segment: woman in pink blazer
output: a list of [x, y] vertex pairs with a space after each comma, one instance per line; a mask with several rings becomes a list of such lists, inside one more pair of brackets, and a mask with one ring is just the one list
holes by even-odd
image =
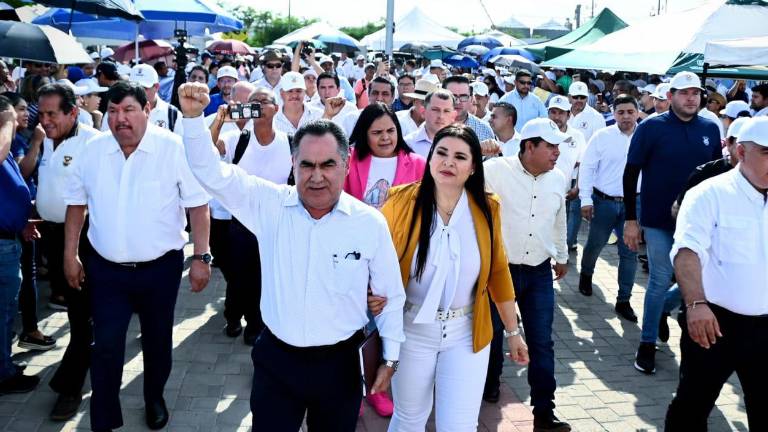
[[350, 145], [354, 147], [350, 156], [350, 165], [344, 188], [347, 193], [376, 208], [381, 208], [386, 200], [389, 188], [393, 186], [410, 183], [421, 180], [425, 169], [425, 159], [414, 152], [404, 141], [398, 119], [391, 108], [382, 103], [375, 103], [365, 108], [361, 113], [350, 138]]

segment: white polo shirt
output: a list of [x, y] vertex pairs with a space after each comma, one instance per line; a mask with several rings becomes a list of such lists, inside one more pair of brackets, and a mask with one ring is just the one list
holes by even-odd
[[296, 131], [302, 126], [315, 120], [322, 118], [323, 112], [311, 107], [308, 103], [303, 103], [304, 109], [302, 116], [299, 120], [298, 125], [294, 125], [285, 115], [283, 111], [283, 107], [277, 112], [273, 120], [273, 126], [276, 131], [281, 131], [288, 135], [295, 135]]
[[42, 154], [38, 170], [38, 189], [36, 201], [37, 211], [44, 220], [56, 223], [64, 223], [67, 205], [64, 199], [65, 191], [71, 180], [76, 164], [80, 162], [81, 156], [86, 147], [86, 143], [90, 138], [99, 134], [98, 130], [83, 124], [77, 124], [75, 135], [62, 141], [54, 151], [53, 142], [50, 138], [44, 138]]
[[414, 108], [413, 107], [409, 109], [396, 112], [396, 115], [400, 124], [401, 130], [403, 137], [407, 136], [416, 131], [420, 127], [416, 123], [411, 116], [411, 112]]
[[88, 205], [90, 222], [88, 237], [94, 248], [101, 256], [110, 261], [119, 263], [152, 261], [170, 251], [182, 248], [189, 239], [184, 229], [186, 225], [185, 209], [207, 204], [210, 198], [197, 182], [188, 166], [180, 136], [150, 124], [137, 148], [127, 159], [112, 134], [102, 134], [90, 140], [73, 174], [64, 198], [67, 205]]
[[577, 115], [571, 115], [567, 123], [570, 126], [581, 132], [583, 135], [585, 142], [589, 142], [593, 134], [598, 130], [606, 127], [606, 121], [602, 114], [587, 104], [584, 109]]

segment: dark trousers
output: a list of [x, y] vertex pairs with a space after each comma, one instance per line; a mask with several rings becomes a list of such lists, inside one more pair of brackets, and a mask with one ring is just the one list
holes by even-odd
[[229, 235], [231, 220], [216, 219], [211, 216], [210, 234], [209, 241], [211, 252], [214, 258], [214, 263], [221, 271], [225, 281], [229, 282], [229, 275], [230, 271], [228, 258], [230, 254]]
[[233, 217], [230, 226], [230, 254], [228, 258], [230, 272], [226, 292], [224, 315], [228, 322], [239, 322], [240, 318], [245, 317], [250, 332], [257, 334], [264, 328], [260, 308], [261, 286], [261, 267], [258, 241], [255, 235]]
[[678, 319], [682, 330], [681, 341], [681, 361], [679, 375], [679, 384], [676, 394], [669, 407], [666, 418], [665, 430], [670, 432], [679, 431], [707, 431], [707, 420], [723, 385], [735, 371], [742, 386], [750, 431], [768, 431], [768, 370], [765, 365], [768, 354], [768, 317], [751, 317], [737, 314], [715, 305], [709, 304], [717, 319], [723, 337], [708, 349], [703, 348], [690, 338], [687, 327], [686, 312], [679, 313]]
[[251, 408], [254, 424], [258, 423], [258, 430], [274, 432], [294, 432], [300, 429], [306, 412], [308, 431], [313, 432], [355, 432], [358, 414], [362, 398], [362, 386], [357, 346], [363, 339], [361, 331], [349, 339], [332, 346], [322, 347], [298, 348], [287, 345], [276, 337], [266, 328], [256, 341], [252, 351], [254, 373], [251, 397]]
[[144, 399], [147, 404], [161, 399], [172, 365], [172, 332], [174, 317], [174, 310], [183, 269], [183, 250], [173, 250], [153, 261], [132, 267], [110, 262], [94, 252], [90, 255], [86, 276], [90, 283], [93, 317], [93, 333], [94, 337], [91, 361], [91, 382], [93, 391], [91, 401], [91, 426], [93, 430], [117, 428], [123, 425], [119, 396], [125, 353], [125, 344], [128, 326], [133, 313], [137, 313], [140, 321], [142, 349], [144, 361]]
[[64, 275], [63, 266], [63, 261], [64, 239], [65, 235], [64, 230], [64, 223], [57, 223], [45, 221], [39, 225], [41, 236], [41, 240], [45, 243], [44, 252], [47, 259], [48, 276], [51, 292], [51, 296], [56, 298], [65, 297], [65, 292], [68, 288], [68, 284]]
[[500, 384], [500, 377], [502, 373], [504, 360], [503, 347], [504, 338], [503, 333], [504, 326], [497, 309], [495, 302], [490, 302], [492, 325], [493, 323], [493, 337], [491, 342], [488, 369], [486, 379], [484, 392], [491, 392], [497, 390]]
[[21, 314], [22, 328], [22, 334], [28, 334], [38, 330], [37, 305], [37, 271], [36, 258], [37, 240], [31, 241], [22, 241], [22, 254], [21, 258], [22, 280], [19, 296], [19, 310]]
[[529, 351], [530, 362], [528, 366], [528, 382], [531, 388], [531, 401], [534, 415], [547, 415], [555, 408], [554, 395], [556, 388], [556, 383], [554, 375], [554, 344], [552, 338], [552, 329], [554, 310], [554, 297], [553, 276], [549, 259], [536, 266], [509, 264], [514, 285], [516, 300], [521, 316], [525, 337]]

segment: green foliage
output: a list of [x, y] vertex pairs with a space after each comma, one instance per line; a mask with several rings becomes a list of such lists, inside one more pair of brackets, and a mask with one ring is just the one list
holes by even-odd
[[385, 27], [385, 20], [380, 20], [376, 22], [369, 22], [361, 26], [351, 27], [343, 27], [339, 29], [341, 31], [358, 40]]
[[258, 11], [251, 7], [238, 6], [232, 10], [234, 16], [244, 22], [244, 31], [226, 34], [225, 38], [242, 39], [244, 34], [246, 36], [245, 41], [250, 45], [256, 47], [262, 47], [273, 43], [273, 41], [297, 29], [318, 21], [317, 19], [307, 19], [300, 17], [291, 16], [290, 18], [267, 11]]

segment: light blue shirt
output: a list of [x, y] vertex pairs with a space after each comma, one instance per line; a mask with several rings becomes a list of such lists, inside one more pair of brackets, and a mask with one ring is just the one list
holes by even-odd
[[342, 91], [343, 91], [345, 99], [353, 103], [356, 103], [356, 99], [353, 87], [345, 77], [339, 77], [340, 85]]
[[506, 93], [500, 100], [500, 102], [506, 102], [511, 104], [517, 109], [517, 121], [515, 127], [516, 130], [522, 130], [523, 126], [529, 121], [536, 118], [546, 118], [548, 115], [546, 108], [543, 102], [530, 91], [526, 97], [521, 97], [518, 91], [516, 89], [511, 92]]

